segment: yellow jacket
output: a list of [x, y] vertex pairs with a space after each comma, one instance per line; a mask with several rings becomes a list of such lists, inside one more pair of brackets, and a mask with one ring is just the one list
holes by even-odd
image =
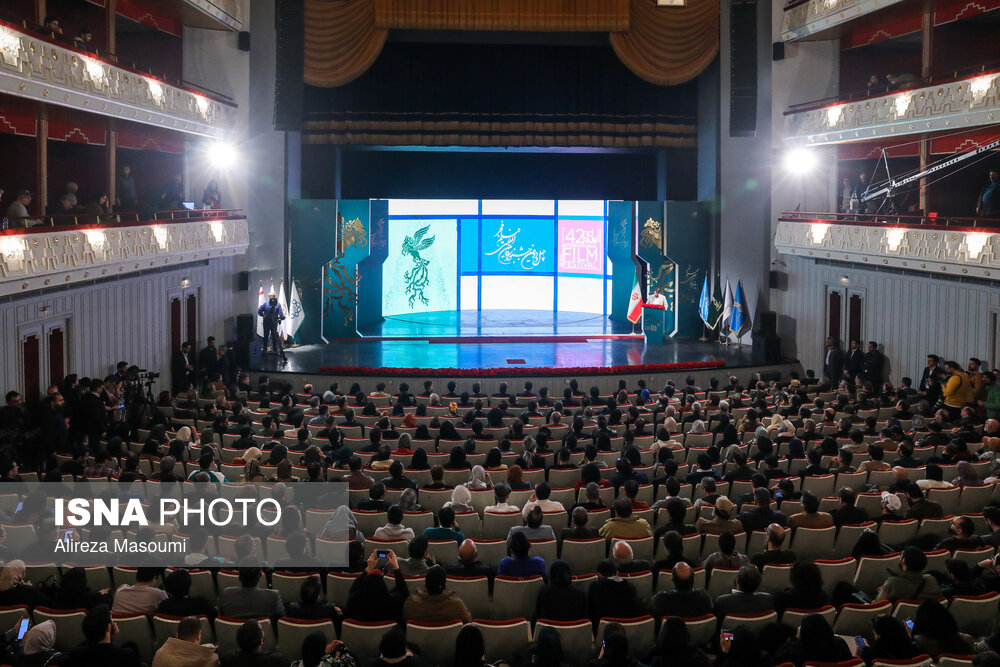
[[962, 372], [952, 373], [942, 390], [943, 396], [944, 404], [950, 407], [962, 407], [971, 400], [971, 385], [967, 376]]

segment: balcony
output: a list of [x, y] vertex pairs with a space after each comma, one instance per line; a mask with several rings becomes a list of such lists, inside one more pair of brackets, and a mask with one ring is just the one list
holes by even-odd
[[208, 28], [224, 27], [233, 30], [243, 30], [244, 16], [239, 0], [182, 0], [182, 15], [185, 25]]
[[786, 111], [782, 136], [787, 143], [816, 146], [946, 131], [952, 132], [996, 124], [1000, 113], [1000, 89], [998, 85], [999, 69], [958, 78], [918, 84], [914, 87], [865, 98], [797, 106]]
[[945, 221], [903, 216], [850, 216], [849, 220], [835, 214], [785, 212], [779, 217], [774, 242], [779, 253], [809, 258], [849, 262], [876, 267], [889, 267], [936, 274], [983, 278], [994, 280], [1000, 279], [1000, 220], [953, 219]]
[[0, 232], [0, 296], [23, 294], [37, 290], [122, 276], [141, 271], [245, 253], [249, 242], [246, 218], [241, 210], [197, 211], [160, 214], [161, 220], [128, 221], [99, 224], [63, 224], [59, 226], [39, 225], [26, 230], [9, 230]]
[[201, 136], [218, 137], [235, 122], [236, 108], [234, 104], [197, 92], [169, 84], [162, 80], [121, 66], [6, 23], [0, 22], [0, 92], [42, 102]]
[[900, 3], [904, 0], [802, 0], [789, 3], [784, 9], [780, 38], [786, 42], [810, 37], [817, 38], [823, 37], [822, 33], [858, 18]]

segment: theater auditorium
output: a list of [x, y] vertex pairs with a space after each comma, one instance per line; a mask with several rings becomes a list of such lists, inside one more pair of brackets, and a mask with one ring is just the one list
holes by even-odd
[[1000, 666], [1000, 40], [1000, 0], [6, 0], [0, 4], [0, 629], [0, 667], [432, 667], [858, 667]]

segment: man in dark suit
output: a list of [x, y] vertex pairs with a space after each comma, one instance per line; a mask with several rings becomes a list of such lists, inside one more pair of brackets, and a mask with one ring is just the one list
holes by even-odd
[[209, 382], [219, 370], [219, 357], [215, 342], [216, 339], [212, 336], [207, 337], [207, 345], [198, 353], [197, 366], [198, 373], [201, 379], [203, 384]]
[[185, 391], [195, 382], [195, 372], [194, 359], [192, 353], [192, 344], [186, 340], [181, 346], [180, 350], [174, 353], [172, 358], [171, 365], [172, 392], [175, 394]]
[[83, 394], [74, 413], [72, 423], [73, 429], [78, 433], [87, 435], [91, 446], [96, 448], [107, 427], [107, 420], [105, 406], [101, 393], [104, 384], [100, 379], [95, 378], [90, 382], [89, 391]]
[[868, 521], [868, 516], [865, 510], [856, 507], [856, 492], [849, 487], [844, 486], [838, 491], [838, 495], [840, 502], [840, 507], [830, 510], [830, 513], [833, 518], [835, 526], [839, 526], [847, 524], [860, 524]]
[[828, 337], [826, 340], [826, 347], [824, 357], [823, 373], [830, 381], [834, 388], [838, 384], [843, 372], [843, 353], [839, 346], [834, 338]]
[[926, 395], [930, 386], [930, 379], [934, 377], [938, 378], [939, 383], [941, 378], [945, 376], [945, 372], [940, 365], [940, 356], [930, 353], [927, 357], [927, 365], [923, 370], [918, 389], [920, 395]]
[[756, 592], [761, 582], [761, 574], [754, 565], [745, 565], [740, 568], [735, 581], [736, 592], [720, 596], [715, 600], [714, 609], [716, 615], [721, 621], [727, 614], [749, 614], [769, 611], [774, 608], [770, 593]]
[[916, 482], [909, 482], [905, 488], [905, 493], [910, 507], [905, 516], [906, 519], [939, 519], [943, 517], [943, 511], [941, 505], [935, 502], [926, 500], [921, 489]]
[[862, 366], [865, 380], [872, 383], [877, 388], [881, 382], [883, 374], [884, 356], [878, 350], [878, 344], [874, 341], [868, 342], [868, 350], [864, 355], [862, 361]]
[[849, 348], [846, 353], [844, 361], [844, 371], [852, 381], [862, 372], [862, 363], [864, 354], [860, 347], [860, 342], [856, 339], [852, 339], [849, 344]]
[[[674, 567], [671, 573], [674, 587], [670, 591], [665, 590], [658, 592], [652, 599], [651, 608], [657, 618], [675, 615], [685, 617], [703, 616], [712, 612], [712, 601], [706, 590], [694, 587], [694, 575], [691, 566], [683, 562], [679, 562]], [[664, 572], [659, 576], [667, 576]]]

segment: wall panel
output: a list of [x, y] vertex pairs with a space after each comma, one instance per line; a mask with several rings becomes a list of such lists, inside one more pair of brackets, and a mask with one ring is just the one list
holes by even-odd
[[825, 291], [827, 285], [843, 285], [864, 290], [861, 337], [863, 341], [876, 340], [887, 358], [887, 375], [896, 385], [904, 375], [918, 380], [928, 353], [938, 354], [947, 359], [955, 359], [964, 366], [970, 356], [982, 357], [992, 368], [1000, 365], [1000, 359], [990, 359], [989, 325], [991, 314], [1000, 311], [1000, 291], [985, 284], [963, 283], [921, 276], [879, 272], [847, 266], [821, 265], [800, 257], [782, 255], [789, 276], [787, 289], [770, 292], [779, 316], [779, 333], [783, 341], [785, 355], [799, 358], [804, 368], [821, 372], [825, 323]]
[[123, 360], [147, 369], [163, 372], [158, 388], [169, 388], [170, 333], [169, 293], [179, 291], [182, 278], [190, 279], [188, 290], [200, 290], [197, 305], [198, 327], [203, 336], [213, 335], [222, 340], [235, 339], [235, 330], [227, 330], [227, 323], [244, 304], [233, 289], [233, 257], [211, 260], [206, 266], [195, 266], [27, 299], [0, 306], [0, 331], [5, 342], [0, 348], [0, 378], [5, 391], [12, 388], [22, 391], [23, 375], [17, 347], [20, 343], [19, 330], [51, 321], [67, 321], [65, 371], [89, 377], [103, 377], [113, 371], [115, 363]]

